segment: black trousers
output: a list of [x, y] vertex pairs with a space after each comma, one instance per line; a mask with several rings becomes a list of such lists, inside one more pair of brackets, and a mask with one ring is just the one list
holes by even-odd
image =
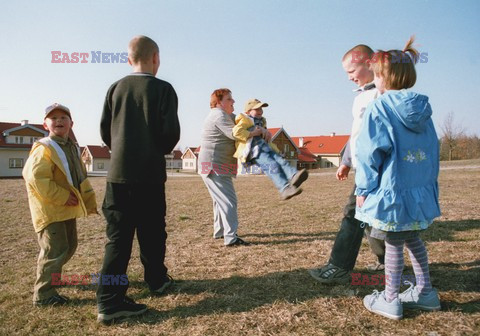
[[157, 289], [167, 281], [167, 269], [164, 264], [167, 236], [165, 218], [166, 211], [165, 190], [164, 184], [134, 185], [111, 183], [107, 182], [105, 196], [102, 209], [107, 222], [106, 232], [108, 240], [106, 246], [101, 275], [98, 279], [97, 300], [99, 311], [114, 307], [122, 303], [129, 285], [126, 276], [127, 269], [131, 254], [134, 235], [136, 231], [140, 250], [140, 258], [144, 268], [144, 279], [152, 291]]
[[[344, 216], [342, 220], [339, 232], [338, 232], [330, 255], [329, 263], [346, 270], [351, 270], [354, 268], [361, 244], [366, 224], [362, 224], [362, 222], [355, 219], [356, 197], [354, 194], [355, 185], [349, 197], [346, 205], [344, 209]], [[371, 250], [377, 256], [379, 263], [384, 263], [385, 253], [385, 245], [383, 240], [379, 240], [371, 237], [367, 234]]]

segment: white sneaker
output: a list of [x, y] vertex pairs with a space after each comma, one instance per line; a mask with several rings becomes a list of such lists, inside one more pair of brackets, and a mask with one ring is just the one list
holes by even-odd
[[398, 298], [395, 299], [390, 303], [386, 301], [385, 295], [385, 291], [379, 292], [375, 289], [374, 292], [370, 295], [365, 296], [363, 301], [364, 305], [368, 310], [372, 312], [383, 316], [391, 319], [398, 320], [402, 319], [403, 315], [403, 308], [401, 303]]
[[410, 287], [405, 291], [399, 294], [399, 298], [402, 304], [405, 309], [417, 309], [427, 311], [437, 311], [441, 309], [440, 301], [437, 290], [434, 288], [427, 294], [420, 294], [416, 286], [414, 286], [412, 282], [405, 282], [410, 284]]

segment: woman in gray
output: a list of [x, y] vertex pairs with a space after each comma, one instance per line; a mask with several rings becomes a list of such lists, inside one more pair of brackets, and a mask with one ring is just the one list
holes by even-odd
[[[236, 176], [237, 170], [237, 161], [233, 156], [235, 149], [235, 140], [232, 134], [232, 130], [235, 125], [234, 123], [235, 115], [233, 114], [235, 101], [232, 97], [230, 89], [216, 89], [211, 95], [210, 104], [211, 110], [205, 121], [202, 133], [201, 148], [199, 156], [199, 166], [200, 174], [213, 200], [214, 224], [214, 232], [213, 236], [215, 239], [224, 238], [224, 244], [229, 247], [249, 244], [237, 236], [238, 221], [237, 208], [237, 199], [232, 178]], [[258, 127], [249, 134], [255, 136], [262, 134], [262, 129]]]

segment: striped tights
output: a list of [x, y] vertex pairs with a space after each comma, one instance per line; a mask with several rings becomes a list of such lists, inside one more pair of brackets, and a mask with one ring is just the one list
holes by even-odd
[[401, 239], [389, 238], [387, 237], [385, 241], [386, 252], [385, 255], [385, 265], [386, 285], [385, 294], [387, 303], [398, 297], [401, 281], [402, 273], [404, 265], [404, 260], [403, 247], [405, 245], [409, 254], [415, 275], [417, 288], [420, 293], [424, 294], [428, 294], [432, 289], [430, 278], [427, 252], [424, 244], [420, 237], [410, 238], [405, 240]]

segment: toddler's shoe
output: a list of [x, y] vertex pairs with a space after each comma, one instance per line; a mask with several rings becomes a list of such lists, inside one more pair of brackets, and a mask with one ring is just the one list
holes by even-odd
[[441, 309], [440, 301], [437, 290], [434, 288], [427, 294], [420, 294], [417, 288], [413, 283], [409, 282], [410, 286], [407, 290], [399, 294], [399, 298], [403, 305], [404, 309], [417, 309], [427, 311], [437, 311]]
[[290, 184], [281, 192], [281, 196], [282, 200], [287, 200], [293, 197], [302, 193], [302, 189], [300, 188], [298, 188]]
[[290, 184], [298, 188], [304, 182], [308, 179], [308, 172], [306, 169], [302, 169], [295, 174], [290, 181]]
[[384, 263], [377, 262], [374, 264], [367, 265], [367, 270], [370, 271], [381, 271], [385, 269], [385, 267]]
[[403, 315], [403, 308], [401, 303], [398, 298], [395, 299], [390, 303], [386, 301], [385, 295], [385, 291], [380, 292], [374, 289], [374, 292], [370, 295], [365, 296], [363, 301], [364, 305], [368, 310], [372, 312], [391, 319], [398, 320], [402, 319]]

